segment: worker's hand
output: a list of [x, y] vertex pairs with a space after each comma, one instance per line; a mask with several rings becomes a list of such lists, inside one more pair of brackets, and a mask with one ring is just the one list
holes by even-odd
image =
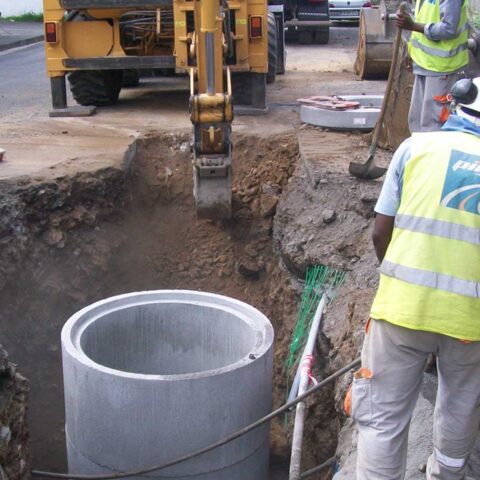
[[415, 23], [411, 15], [407, 13], [405, 13], [400, 10], [396, 12], [396, 18], [395, 23], [398, 28], [412, 31], [414, 28]]

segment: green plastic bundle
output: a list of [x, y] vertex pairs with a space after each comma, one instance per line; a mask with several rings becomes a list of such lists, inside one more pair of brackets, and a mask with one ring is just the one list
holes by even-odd
[[345, 273], [341, 271], [333, 269], [323, 265], [315, 265], [307, 268], [306, 276], [296, 325], [292, 335], [292, 339], [286, 363], [287, 374], [296, 363], [301, 355], [308, 336], [309, 330], [322, 295], [326, 294], [328, 298], [328, 302], [331, 302], [338, 288], [343, 284], [345, 277]]

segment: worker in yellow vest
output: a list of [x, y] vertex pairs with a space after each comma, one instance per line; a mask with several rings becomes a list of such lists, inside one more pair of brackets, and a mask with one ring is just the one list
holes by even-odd
[[448, 105], [447, 94], [455, 82], [464, 76], [463, 70], [468, 64], [468, 30], [466, 0], [417, 0], [415, 10], [415, 19], [407, 13], [397, 12], [396, 26], [412, 32], [408, 47], [415, 79], [409, 115], [409, 127], [411, 132], [439, 130], [448, 117]]
[[433, 449], [427, 465], [427, 480], [466, 480], [467, 462], [479, 431], [480, 415], [480, 78], [462, 79], [453, 86], [452, 94], [457, 103], [456, 113], [450, 116], [441, 131], [414, 134], [399, 147], [391, 161], [377, 206], [373, 234], [375, 251], [381, 263], [379, 287], [371, 309], [371, 319], [367, 325], [362, 355], [362, 367], [354, 376], [351, 398], [352, 417], [357, 421], [358, 434], [357, 480], [404, 480], [409, 424], [420, 391], [425, 363], [431, 352], [437, 354], [438, 394], [435, 407]]

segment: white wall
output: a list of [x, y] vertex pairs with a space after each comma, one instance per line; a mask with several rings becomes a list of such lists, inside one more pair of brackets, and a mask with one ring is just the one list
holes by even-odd
[[0, 0], [0, 10], [2, 17], [13, 15], [18, 15], [24, 13], [34, 11], [32, 12], [40, 13], [42, 10], [42, 0]]

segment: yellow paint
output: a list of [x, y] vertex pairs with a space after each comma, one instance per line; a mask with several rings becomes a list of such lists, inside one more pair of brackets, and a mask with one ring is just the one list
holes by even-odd
[[[64, 22], [65, 12], [59, 0], [43, 0], [45, 22], [52, 21], [58, 22], [57, 36], [58, 44], [45, 44], [47, 73], [50, 77], [64, 75], [69, 69], [64, 66], [63, 61], [69, 58], [99, 57], [150, 54], [170, 54], [176, 57], [176, 72], [186, 72], [195, 66], [192, 59], [189, 60], [189, 48], [193, 37], [197, 45], [198, 63], [201, 67], [203, 60], [198, 48], [202, 41], [198, 26], [196, 36], [188, 28], [194, 23], [186, 18], [190, 15], [200, 19], [199, 9], [194, 13], [196, 5], [202, 3], [207, 19], [203, 26], [203, 31], [215, 31], [217, 45], [215, 59], [217, 67], [223, 63], [223, 39], [219, 6], [219, 2], [214, 0], [172, 0], [174, 20], [170, 51], [157, 51], [151, 43], [133, 51], [125, 51], [121, 44], [118, 20], [121, 15], [129, 11], [144, 8], [89, 9], [88, 14], [100, 21], [88, 22]], [[235, 32], [234, 39], [237, 63], [229, 66], [231, 71], [251, 71], [265, 74], [268, 70], [268, 36], [251, 41], [248, 32], [248, 19], [250, 15], [262, 15], [264, 19], [264, 32], [267, 33], [267, 0], [230, 0], [228, 4], [235, 17]], [[217, 92], [223, 94], [223, 69], [217, 68], [216, 76]], [[203, 79], [204, 75], [200, 73], [199, 83], [204, 87]], [[104, 20], [113, 19], [113, 26]]]
[[[72, 58], [101, 57], [108, 55], [113, 46], [113, 28], [105, 21], [91, 21], [89, 22], [69, 22], [64, 24], [64, 49], [68, 56]], [[88, 39], [88, 41], [81, 41], [81, 39]]]

